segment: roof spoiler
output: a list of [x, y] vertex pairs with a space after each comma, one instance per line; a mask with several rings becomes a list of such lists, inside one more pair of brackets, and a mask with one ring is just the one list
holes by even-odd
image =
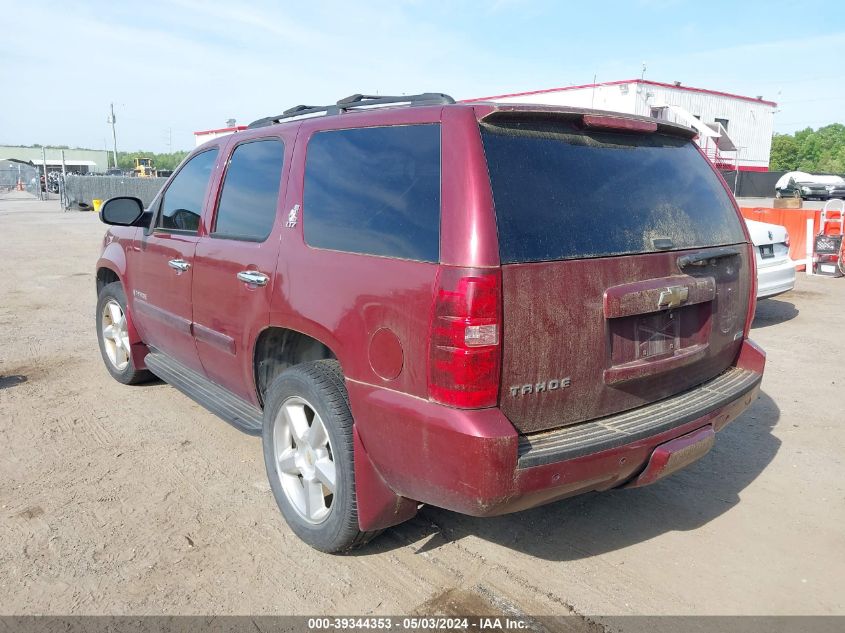
[[493, 124], [506, 120], [523, 119], [558, 119], [576, 123], [586, 129], [593, 130], [613, 130], [634, 133], [646, 134], [656, 132], [691, 139], [695, 138], [698, 134], [696, 130], [679, 124], [647, 117], [614, 112], [562, 106], [522, 105], [513, 106], [497, 103], [492, 111], [481, 118], [481, 120]]

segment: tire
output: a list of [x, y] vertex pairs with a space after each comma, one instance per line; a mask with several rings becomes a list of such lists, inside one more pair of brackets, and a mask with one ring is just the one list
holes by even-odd
[[377, 535], [379, 531], [363, 532], [359, 529], [354, 471], [353, 440], [353, 419], [349, 408], [348, 397], [339, 363], [333, 360], [320, 360], [291, 367], [280, 374], [269, 387], [265, 400], [262, 442], [266, 469], [271, 489], [281, 512], [289, 526], [298, 537], [315, 549], [329, 553], [343, 552], [362, 545]]
[[136, 369], [129, 349], [130, 345], [128, 333], [128, 315], [126, 298], [121, 282], [113, 282], [103, 287], [99, 293], [95, 317], [98, 343], [105, 366], [114, 379], [123, 384], [136, 384], [148, 381], [154, 378], [150, 371]]

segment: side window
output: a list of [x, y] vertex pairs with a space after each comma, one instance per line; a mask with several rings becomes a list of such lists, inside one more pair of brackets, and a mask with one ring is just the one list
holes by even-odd
[[310, 139], [306, 159], [302, 218], [305, 240], [310, 246], [335, 250], [431, 262], [439, 262], [440, 186], [440, 126], [435, 124], [324, 131], [317, 133]]
[[219, 151], [215, 148], [196, 155], [187, 162], [174, 178], [164, 193], [158, 217], [154, 228], [169, 230], [197, 232], [210, 176]]
[[213, 235], [219, 237], [226, 237], [262, 241], [269, 236], [275, 220], [284, 156], [284, 144], [277, 138], [244, 143], [235, 148], [227, 169], [218, 207]]

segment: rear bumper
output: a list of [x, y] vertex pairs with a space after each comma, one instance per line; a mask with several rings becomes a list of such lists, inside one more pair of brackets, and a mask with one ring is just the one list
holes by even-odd
[[[610, 489], [628, 483], [644, 470], [656, 447], [710, 425], [717, 432], [738, 416], [758, 395], [766, 354], [750, 341], [745, 341], [734, 366], [718, 377], [683, 394], [626, 413], [549, 432], [520, 437], [499, 408], [469, 411], [449, 408], [403, 394], [355, 382], [349, 382], [350, 401], [362, 446], [383, 481], [399, 496], [475, 516], [486, 516], [518, 511], [584, 492]], [[367, 529], [385, 526], [370, 525]]]
[[759, 299], [774, 296], [788, 291], [794, 288], [796, 276], [795, 267], [795, 262], [787, 257], [787, 260], [774, 265], [760, 265], [760, 261], [758, 258], [758, 285], [757, 298]]
[[559, 429], [520, 437], [518, 448], [518, 467], [527, 468], [571, 460], [579, 457], [588, 456], [674, 431], [691, 423], [698, 426], [708, 423], [715, 423], [717, 430], [722, 427], [724, 414], [720, 414], [715, 421], [707, 417], [714, 412], [719, 412], [746, 396], [760, 385], [761, 376], [755, 372], [733, 367], [711, 380], [695, 388], [653, 404], [596, 420]]

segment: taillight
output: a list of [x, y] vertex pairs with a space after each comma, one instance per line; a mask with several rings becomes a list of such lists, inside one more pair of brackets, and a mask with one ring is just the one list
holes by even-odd
[[435, 289], [435, 300], [431, 328], [429, 368], [429, 395], [432, 400], [451, 406], [462, 408], [481, 408], [495, 406], [498, 399], [500, 365], [501, 311], [501, 277], [499, 269], [483, 269], [440, 266]]
[[789, 248], [790, 244], [790, 239], [788, 231], [785, 231], [784, 243], [787, 248]]
[[750, 263], [751, 273], [750, 295], [749, 300], [748, 309], [745, 326], [743, 334], [745, 338], [749, 338], [751, 326], [753, 321], [756, 309], [758, 283], [757, 276], [756, 248], [753, 244], [749, 244], [749, 254], [748, 259]]

